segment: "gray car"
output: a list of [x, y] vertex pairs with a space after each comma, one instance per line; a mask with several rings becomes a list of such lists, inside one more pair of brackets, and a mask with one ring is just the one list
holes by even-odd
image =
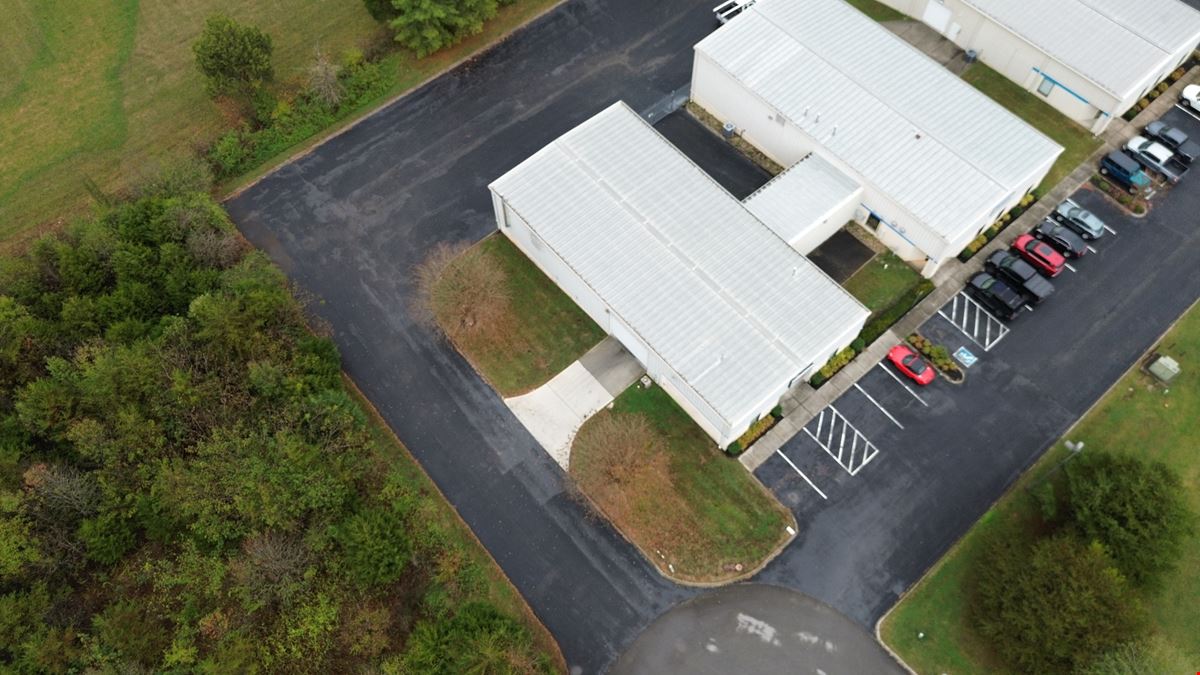
[[1086, 240], [1095, 240], [1101, 238], [1105, 231], [1105, 224], [1102, 220], [1073, 201], [1069, 199], [1061, 203], [1054, 211], [1053, 218], [1077, 233]]

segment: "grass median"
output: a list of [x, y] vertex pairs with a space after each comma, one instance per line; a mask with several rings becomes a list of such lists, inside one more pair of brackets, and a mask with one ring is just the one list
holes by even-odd
[[[968, 619], [969, 590], [967, 580], [972, 565], [979, 563], [985, 541], [996, 528], [1010, 524], [1031, 528], [1039, 509], [1035, 495], [1024, 488], [1042, 479], [1069, 454], [1061, 443], [1046, 454], [994, 508], [989, 511], [888, 616], [881, 627], [883, 639], [918, 673], [1006, 673], [996, 654], [972, 632]], [[1069, 439], [1086, 443], [1084, 452], [1102, 450], [1114, 453], [1127, 453], [1164, 463], [1180, 475], [1192, 513], [1200, 513], [1200, 459], [1196, 452], [1196, 440], [1200, 432], [1200, 310], [1193, 307], [1161, 341], [1159, 350], [1183, 363], [1183, 373], [1168, 388], [1154, 384], [1149, 376], [1136, 369], [1126, 374], [1069, 433]], [[1161, 587], [1145, 597], [1153, 625], [1154, 638], [1198, 661], [1200, 656], [1200, 536], [1185, 540], [1184, 552], [1174, 572], [1168, 575]]]
[[614, 525], [669, 577], [692, 583], [720, 583], [743, 577], [760, 567], [789, 537], [785, 528], [794, 525], [794, 519], [737, 461], [725, 455], [661, 387], [636, 384], [617, 398], [611, 410], [602, 410], [580, 429], [572, 448], [570, 472], [581, 490]]

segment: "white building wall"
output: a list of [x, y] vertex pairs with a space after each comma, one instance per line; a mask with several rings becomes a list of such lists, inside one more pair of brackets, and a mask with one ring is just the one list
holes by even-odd
[[[692, 78], [691, 95], [694, 101], [722, 122], [734, 122], [741, 136], [782, 166], [789, 167], [819, 146], [818, 141], [793, 124], [702, 53], [696, 52]], [[922, 267], [925, 277], [932, 277], [943, 263], [957, 255], [978, 234], [950, 243], [928, 228], [905, 208], [877, 189], [870, 181], [830, 153], [822, 152], [822, 156], [837, 168], [863, 185], [861, 208], [868, 210], [881, 221], [875, 235], [902, 259]], [[973, 227], [977, 234], [995, 222], [992, 210], [981, 213]], [[1003, 213], [1021, 200], [1023, 193], [1015, 195], [998, 213]]]
[[861, 188], [840, 204], [825, 214], [808, 229], [799, 236], [788, 243], [799, 252], [806, 256], [834, 234], [848, 222], [852, 220], [859, 208], [863, 192]]
[[1191, 47], [1182, 48], [1159, 70], [1147, 73], [1140, 86], [1124, 99], [1115, 96], [1012, 32], [958, 0], [880, 0], [885, 4], [920, 21], [930, 3], [942, 5], [951, 11], [951, 19], [943, 34], [964, 50], [973, 49], [978, 53], [980, 60], [1026, 90], [1040, 97], [1038, 89], [1046, 75], [1059, 84], [1045, 98], [1046, 102], [1074, 121], [1099, 135], [1115, 117], [1121, 116], [1142, 98], [1151, 88], [1164, 79], [1184, 61], [1192, 51]]

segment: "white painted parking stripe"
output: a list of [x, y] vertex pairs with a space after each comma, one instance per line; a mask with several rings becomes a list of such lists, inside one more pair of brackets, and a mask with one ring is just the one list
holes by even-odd
[[1098, 253], [1098, 251], [1090, 245], [1086, 245], [1086, 248], [1089, 252], [1094, 253]]
[[1031, 306], [1027, 304], [1023, 307], [1031, 313], [1035, 312], [1034, 311], [1033, 307], [1031, 307]]
[[904, 382], [881, 362], [876, 364], [887, 374], [900, 385], [919, 402], [925, 407], [929, 407], [927, 403], [909, 387], [909, 385]]
[[780, 455], [789, 466], [819, 495], [822, 499], [827, 500], [826, 494], [821, 491], [779, 448], [775, 452]]
[[904, 429], [903, 425], [897, 420], [877, 401], [856, 382], [852, 385], [861, 393], [898, 427], [902, 430]]
[[1174, 107], [1181, 110], [1187, 114], [1195, 119], [1200, 120], [1200, 116], [1189, 107], [1185, 106], [1180, 103], [1176, 103]]
[[1118, 233], [1110, 227], [1107, 224], [1103, 226], [1103, 229], [1115, 237]]
[[1064, 267], [1070, 271], [1070, 272], [1075, 273], [1078, 271], [1072, 266], [1070, 264], [1064, 263]]

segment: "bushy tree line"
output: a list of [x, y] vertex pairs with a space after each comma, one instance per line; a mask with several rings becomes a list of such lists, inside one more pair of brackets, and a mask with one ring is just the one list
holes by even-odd
[[499, 7], [511, 4], [516, 0], [364, 0], [365, 5], [373, 17], [389, 26], [394, 32], [396, 42], [422, 57], [458, 42], [467, 36], [481, 32], [485, 22], [495, 16]]
[[1181, 540], [1190, 533], [1193, 519], [1182, 496], [1183, 487], [1178, 477], [1163, 464], [1102, 452], [1089, 452], [1070, 461], [1062, 475], [1043, 485], [1039, 494], [1043, 512], [1037, 524], [1011, 524], [992, 532], [983, 553], [974, 559], [971, 574], [971, 611], [974, 630], [1019, 672], [1058, 673], [1123, 672], [1143, 672], [1128, 664], [1164, 662], [1172, 658], [1167, 648], [1145, 642], [1149, 625], [1141, 594], [1156, 587], [1178, 562]]
[[17, 672], [196, 670], [206, 672], [329, 672], [371, 667], [404, 673], [529, 672], [547, 669], [525, 626], [490, 605], [487, 572], [417, 479], [385, 461], [360, 408], [342, 387], [338, 352], [329, 340], [311, 335], [281, 273], [260, 254], [247, 251], [219, 206], [187, 178], [160, 182], [64, 234], [39, 241], [25, 256], [0, 260], [0, 664]]

